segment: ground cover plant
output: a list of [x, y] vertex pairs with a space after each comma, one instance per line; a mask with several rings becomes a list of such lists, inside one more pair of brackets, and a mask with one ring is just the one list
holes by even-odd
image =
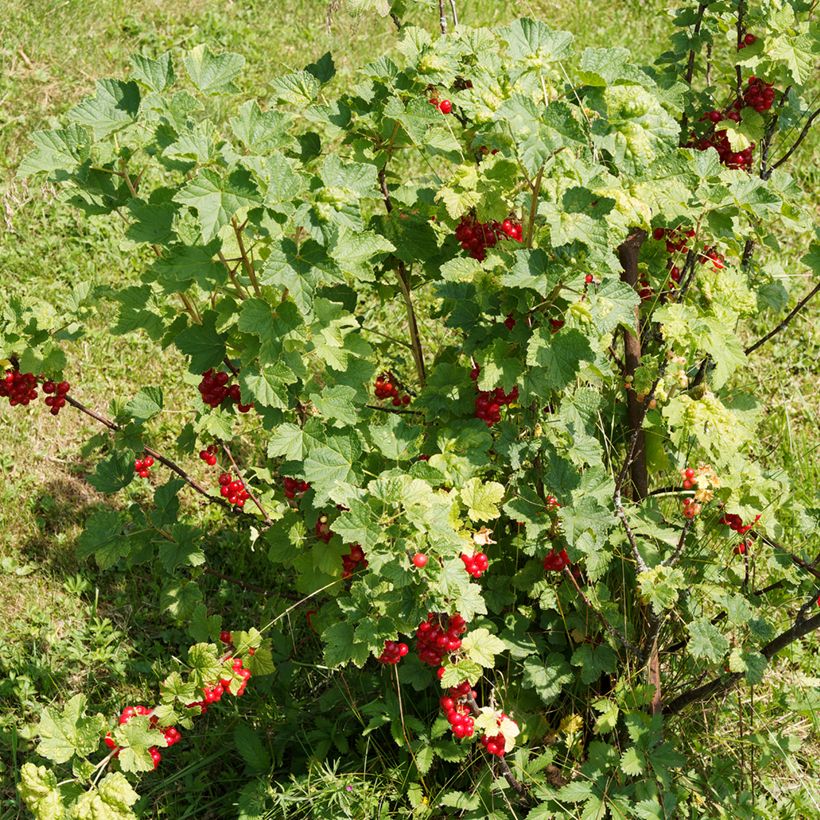
[[[622, 48], [573, 49], [573, 36], [526, 17], [491, 29], [455, 25], [444, 7], [440, 32], [406, 23], [401, 3], [381, 9], [396, 28], [396, 48], [338, 85], [331, 53], [274, 80], [264, 105], [238, 92], [245, 58], [209, 45], [134, 56], [128, 78], [100, 80], [58, 127], [35, 132], [19, 176], [48, 182], [89, 223], [121, 223], [133, 280], [96, 289], [82, 279], [58, 305], [14, 295], [3, 305], [1, 398], [14, 412], [81, 413], [101, 426], [85, 452], [95, 465], [87, 483], [99, 494], [76, 549], [110, 577], [162, 579], [154, 599], [169, 633], [154, 640], [148, 670], [156, 683], [106, 716], [84, 692], [44, 711], [19, 771], [19, 796], [37, 817], [130, 817], [165, 799], [151, 782], [189, 737], [220, 731], [219, 718], [259, 687], [261, 695], [232, 733], [244, 763], [231, 784], [240, 816], [660, 817], [702, 812], [802, 811], [817, 796], [806, 790], [787, 803], [756, 792], [755, 769], [733, 776], [722, 756], [703, 766], [688, 729], [695, 706], [763, 680], [769, 664], [820, 626], [815, 508], [757, 448], [764, 408], [743, 382], [748, 361], [789, 332], [820, 286], [787, 293], [777, 263], [783, 247], [802, 246], [796, 264], [816, 275], [818, 253], [805, 196], [787, 168], [811, 140], [813, 47], [806, 3], [773, 7], [729, 2], [681, 6], [668, 52], [644, 67]], [[130, 397], [77, 399], [83, 332], [101, 309], [114, 335], [151, 340], [175, 373], [146, 384], [133, 372]], [[782, 707], [814, 719], [816, 695], [807, 685]], [[756, 741], [760, 756], [783, 757], [780, 737]], [[318, 692], [305, 729], [300, 689]], [[293, 782], [267, 774], [288, 758]]]

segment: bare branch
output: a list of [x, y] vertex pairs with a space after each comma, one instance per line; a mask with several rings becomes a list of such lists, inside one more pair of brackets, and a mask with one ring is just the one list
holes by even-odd
[[[675, 715], [690, 705], [702, 701], [729, 690], [737, 684], [742, 677], [742, 673], [735, 673], [719, 677], [701, 686], [680, 695], [664, 706], [664, 712], [668, 715]], [[780, 634], [761, 649], [760, 653], [769, 660], [793, 642], [809, 634], [820, 627], [820, 612], [811, 618], [799, 620], [791, 627]]]
[[787, 161], [807, 136], [815, 119], [820, 115], [820, 107], [810, 115], [801, 132], [795, 141], [782, 157], [771, 166], [771, 170], [777, 169]]
[[748, 355], [755, 351], [777, 334], [787, 327], [800, 310], [820, 291], [820, 281], [815, 286], [795, 307], [784, 319], [781, 323], [743, 351]]

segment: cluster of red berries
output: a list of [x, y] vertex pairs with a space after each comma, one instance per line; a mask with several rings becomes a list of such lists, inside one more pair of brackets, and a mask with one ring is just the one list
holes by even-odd
[[682, 501], [682, 511], [685, 518], [692, 519], [699, 515], [702, 510], [702, 505], [693, 499], [689, 498], [684, 498]]
[[554, 319], [550, 319], [551, 333], [557, 333], [565, 325], [565, 321], [561, 319], [552, 318]]
[[409, 648], [407, 644], [402, 642], [386, 640], [382, 654], [377, 658], [379, 662], [384, 664], [393, 665], [398, 664], [400, 660], [408, 654]]
[[548, 510], [556, 510], [560, 508], [560, 504], [555, 496], [551, 495], [547, 495], [545, 500], [546, 506]]
[[396, 383], [395, 377], [389, 372], [385, 372], [378, 376], [374, 383], [374, 394], [379, 400], [391, 399], [394, 406], [408, 405], [412, 398], [407, 394], [402, 395]]
[[[490, 427], [499, 422], [501, 418], [500, 411], [501, 407], [516, 402], [519, 396], [519, 391], [517, 385], [507, 394], [501, 386], [489, 391], [478, 390], [475, 401], [475, 417], [481, 419]], [[473, 381], [477, 381], [481, 369], [476, 365], [470, 370], [470, 377]]]
[[221, 473], [218, 480], [220, 487], [220, 494], [227, 500], [229, 504], [242, 508], [250, 496], [244, 484], [241, 480], [235, 479], [228, 473]]
[[342, 560], [343, 568], [342, 577], [346, 579], [350, 578], [359, 567], [366, 568], [368, 565], [364, 552], [359, 544], [352, 544], [350, 551], [347, 555], [342, 556]]
[[198, 388], [204, 403], [214, 408], [219, 406], [227, 399], [234, 401], [239, 411], [246, 414], [253, 407], [253, 403], [245, 404], [241, 403], [241, 392], [238, 384], [228, 384], [231, 375], [223, 371], [216, 371], [209, 369], [203, 375]]
[[760, 114], [771, 109], [775, 96], [775, 92], [772, 83], [768, 83], [754, 76], [750, 76], [747, 81], [747, 86], [743, 94], [743, 103], [747, 106], [752, 108]]
[[476, 692], [472, 690], [469, 681], [464, 681], [459, 686], [450, 688], [447, 693], [440, 698], [440, 705], [446, 716], [452, 731], [456, 738], [471, 737], [474, 733], [474, 720], [472, 716], [472, 711], [466, 700], [468, 696], [476, 697]]
[[[504, 756], [505, 752], [505, 736], [500, 732], [493, 736], [485, 734], [479, 739], [489, 754], [500, 757]], [[503, 719], [508, 719], [504, 713], [501, 713], [498, 722], [499, 728]]]
[[[685, 231], [681, 227], [669, 229], [661, 227], [657, 227], [653, 231], [652, 237], [657, 241], [665, 241], [667, 253], [672, 257], [678, 253], [680, 253], [688, 251], [689, 240], [695, 237], [696, 233], [694, 229], [690, 228]], [[669, 277], [676, 284], [680, 282], [681, 276], [681, 271], [672, 258], [667, 261], [667, 267], [669, 270]]]
[[751, 549], [752, 544], [751, 540], [747, 539], [738, 543], [733, 549], [733, 553], [737, 555], [745, 555], [747, 551]]
[[751, 33], [747, 33], [741, 41], [737, 46], [737, 49], [740, 50], [752, 45], [757, 41], [757, 37]]
[[7, 397], [11, 406], [21, 405], [26, 406], [37, 397], [37, 379], [32, 373], [22, 373], [14, 368], [6, 371], [5, 378], [0, 383], [0, 397]]
[[489, 564], [488, 556], [482, 552], [478, 552], [472, 555], [463, 552], [460, 557], [468, 574], [477, 579], [481, 578], [488, 568]]
[[49, 406], [51, 414], [57, 416], [60, 410], [66, 403], [65, 397], [70, 389], [70, 383], [66, 381], [62, 381], [58, 383], [50, 380], [43, 381], [43, 389], [44, 393], [48, 394], [44, 400], [46, 405]]
[[557, 551], [553, 548], [545, 557], [543, 561], [544, 570], [548, 571], [561, 572], [565, 568], [570, 566], [571, 562], [565, 549]]
[[521, 242], [523, 238], [523, 229], [520, 223], [508, 218], [499, 223], [495, 221], [484, 223], [478, 222], [474, 216], [463, 216], [455, 231], [455, 237], [460, 243], [463, 250], [467, 251], [472, 258], [482, 261], [486, 258], [486, 249], [494, 247], [501, 238], [509, 238], [517, 242]]
[[146, 455], [143, 459], [135, 459], [134, 466], [135, 473], [142, 478], [148, 478], [150, 474], [150, 469], [154, 464], [154, 460], [152, 456]]
[[443, 621], [444, 616], [440, 616], [435, 613], [428, 613], [427, 619], [420, 624], [416, 631], [416, 650], [419, 657], [422, 662], [434, 667], [440, 667], [443, 658], [447, 653], [457, 651], [461, 646], [461, 637], [467, 630], [466, 622], [460, 614], [456, 613]]
[[447, 115], [451, 113], [452, 109], [452, 104], [450, 100], [446, 99], [439, 101], [435, 95], [430, 97], [428, 101], [431, 105], [435, 106], [441, 113]]
[[209, 445], [208, 447], [200, 451], [199, 454], [200, 459], [204, 461], [209, 466], [215, 466], [217, 463], [217, 455], [218, 449], [217, 445]]
[[[142, 705], [128, 706], [123, 709], [118, 719], [120, 725], [127, 724], [135, 715], [143, 715], [150, 716], [150, 726], [155, 727], [158, 719], [154, 716], [152, 709]], [[180, 741], [182, 736], [177, 727], [171, 726], [161, 729], [166, 742], [167, 747], [171, 747]], [[104, 738], [105, 745], [114, 752], [114, 758], [119, 756], [120, 749], [109, 731]], [[155, 770], [163, 757], [157, 747], [151, 746], [148, 750], [154, 765]]]
[[284, 493], [287, 499], [293, 499], [298, 495], [300, 496], [307, 492], [310, 488], [310, 484], [306, 481], [289, 477], [284, 477], [283, 480]]
[[744, 525], [740, 516], [736, 514], [726, 513], [721, 517], [720, 522], [739, 534], [744, 535], [753, 529], [754, 526], [760, 518], [760, 514], [757, 514], [753, 523]]
[[506, 317], [504, 321], [504, 325], [506, 326], [509, 331], [512, 331], [516, 324], [516, 320], [511, 312]]

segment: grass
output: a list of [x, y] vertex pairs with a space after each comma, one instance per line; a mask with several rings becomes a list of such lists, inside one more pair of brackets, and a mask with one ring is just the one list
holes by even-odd
[[[95, 78], [123, 75], [133, 51], [157, 52], [205, 41], [244, 54], [249, 66], [243, 81], [246, 92], [264, 98], [269, 79], [283, 70], [298, 68], [331, 49], [343, 83], [353, 67], [382, 54], [396, 39], [389, 19], [354, 15], [343, 5], [327, 26], [327, 3], [313, 0], [287, 5], [285, 12], [262, 0], [62, 0], [5, 0], [0, 27], [0, 256], [0, 287], [5, 297], [35, 292], [57, 307], [76, 282], [120, 285], [133, 280], [141, 262], [124, 251], [122, 230], [113, 222], [84, 219], [47, 188], [30, 188], [13, 176], [32, 130], [49, 125], [92, 88]], [[146, 601], [146, 591], [161, 586], [160, 574], [147, 568], [143, 577], [124, 577], [78, 562], [73, 548], [85, 518], [99, 500], [83, 478], [94, 459], [82, 443], [99, 431], [80, 414], [65, 412], [55, 419], [38, 412], [10, 412], [6, 404], [0, 411], [0, 606], [5, 625], [0, 642], [0, 819], [21, 815], [14, 784], [42, 705], [84, 690], [95, 708], [112, 715], [127, 697], [148, 699], [166, 659], [156, 647], [164, 643], [171, 653], [188, 642], [184, 632], [169, 625]], [[816, 358], [820, 331], [807, 315], [753, 359], [745, 380], [767, 409], [760, 447], [767, 467], [786, 470], [808, 506], [818, 479], [817, 443]], [[801, 737], [804, 750], [773, 767], [759, 785], [794, 813], [768, 816], [807, 816], [819, 811], [817, 713], [795, 710], [793, 700], [817, 682], [810, 647], [798, 650], [759, 687], [741, 696], [750, 748], [755, 744], [760, 758], [771, 753], [772, 737]], [[576, 33], [577, 47], [642, 44], [647, 62], [662, 47], [667, 3], [649, 0], [602, 3], [589, 0], [523, 0], [515, 5], [467, 0], [458, 4], [463, 22], [496, 24], [524, 14]], [[145, 789], [145, 805], [154, 817], [226, 817], [224, 800], [248, 782], [253, 764], [223, 753], [243, 724], [240, 710], [233, 707], [207, 722], [190, 751], [179, 756], [175, 767]], [[72, 377], [78, 398], [102, 409], [105, 397], [126, 399], [138, 385], [164, 383], [171, 408], [182, 383], [167, 381], [174, 365], [146, 339], [112, 337], [102, 316], [89, 326], [87, 340], [77, 346]], [[263, 684], [254, 709], [265, 709], [271, 749], [289, 732], [310, 761], [317, 740], [299, 726], [302, 703], [292, 700], [293, 683], [324, 694], [329, 713], [345, 704], [328, 675], [284, 661], [274, 683]], [[738, 763], [739, 745], [729, 743], [742, 711], [724, 713], [723, 726], [710, 725], [706, 715], [695, 745], [716, 764]], [[263, 557], [248, 550], [230, 566], [222, 564], [215, 544], [213, 568], [275, 587]], [[209, 593], [229, 617], [258, 604], [257, 595], [211, 577]], [[797, 174], [809, 188], [817, 183], [816, 139], [801, 154]], [[296, 803], [310, 798], [314, 785], [294, 784], [291, 805], [278, 817], [297, 816]], [[151, 432], [154, 440], [170, 440], [176, 433], [172, 412]], [[293, 624], [291, 640], [313, 646], [316, 639], [300, 624]], [[433, 2], [416, 3], [411, 17], [418, 22], [432, 18]], [[400, 779], [384, 769], [384, 789], [401, 791]], [[799, 249], [787, 248], [782, 267], [789, 270]], [[291, 647], [280, 647], [282, 658], [288, 659]]]

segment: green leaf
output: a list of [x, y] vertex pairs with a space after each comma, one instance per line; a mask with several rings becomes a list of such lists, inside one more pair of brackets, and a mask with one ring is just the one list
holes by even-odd
[[116, 510], [106, 509], [94, 513], [87, 519], [84, 530], [77, 542], [77, 554], [80, 559], [87, 557], [93, 554], [99, 567], [104, 570], [113, 566], [122, 558], [128, 555], [130, 551], [129, 539], [123, 532], [125, 517]]
[[581, 332], [575, 329], [565, 330], [555, 335], [550, 328], [540, 327], [530, 340], [527, 351], [527, 364], [538, 367], [539, 371], [532, 376], [547, 390], [561, 391], [572, 383], [580, 367], [581, 361], [592, 361], [593, 355], [589, 342]]
[[534, 290], [545, 298], [553, 290], [560, 280], [560, 271], [551, 267], [547, 254], [541, 249], [533, 250], [519, 250], [515, 252], [513, 265], [502, 275], [502, 281], [505, 286]]
[[590, 644], [582, 644], [576, 649], [571, 658], [572, 665], [581, 667], [581, 682], [588, 685], [598, 680], [602, 674], [614, 672], [617, 665], [617, 657], [612, 648], [605, 644], [594, 646]]
[[202, 546], [202, 533], [184, 525], [181, 525], [173, 528], [172, 534], [174, 541], [163, 540], [160, 544], [158, 553], [160, 562], [168, 574], [172, 574], [178, 566], [199, 566], [205, 563], [206, 558]]
[[190, 372], [201, 373], [220, 364], [226, 355], [226, 336], [217, 332], [216, 327], [217, 315], [213, 311], [209, 311], [204, 314], [202, 324], [192, 324], [178, 335], [174, 341], [181, 352], [191, 357]]
[[68, 111], [68, 120], [91, 128], [96, 139], [101, 139], [134, 122], [140, 105], [140, 93], [138, 85], [134, 82], [124, 82], [108, 79], [96, 81], [96, 96], [86, 98]]
[[203, 93], [210, 94], [233, 90], [233, 81], [241, 72], [245, 63], [245, 59], [242, 55], [228, 52], [216, 55], [212, 53], [206, 45], [200, 44], [194, 48], [182, 59], [189, 77], [195, 86]]
[[26, 177], [42, 172], [51, 173], [57, 171], [72, 172], [90, 157], [90, 140], [87, 131], [79, 125], [69, 125], [64, 129], [34, 131], [30, 138], [36, 147], [25, 156], [20, 165], [17, 173], [19, 177]]
[[502, 640], [489, 632], [486, 628], [480, 628], [469, 631], [464, 637], [462, 643], [462, 650], [468, 659], [486, 668], [492, 668], [495, 664], [495, 655], [504, 651], [506, 647]]
[[552, 652], [545, 661], [536, 656], [527, 657], [523, 663], [523, 670], [522, 682], [524, 686], [534, 689], [545, 705], [549, 705], [557, 699], [564, 686], [572, 682], [574, 678], [574, 674], [570, 666], [562, 655]]
[[132, 55], [131, 60], [134, 78], [147, 86], [150, 90], [160, 93], [175, 83], [175, 72], [170, 52], [165, 52], [159, 58], [155, 59], [140, 55]]
[[100, 492], [108, 494], [115, 493], [129, 484], [134, 479], [134, 467], [131, 453], [123, 451], [114, 451], [107, 458], [97, 464], [95, 474], [88, 477], [88, 483]]
[[382, 424], [371, 424], [368, 429], [370, 439], [379, 450], [385, 458], [396, 461], [405, 461], [416, 457], [419, 453], [418, 441], [422, 432], [422, 428], [407, 422], [399, 415], [389, 414]]
[[37, 766], [27, 761], [20, 769], [20, 781], [18, 787], [20, 796], [34, 816], [36, 820], [62, 820], [65, 816], [65, 810], [55, 774], [44, 766]]
[[629, 776], [634, 777], [644, 774], [646, 770], [644, 761], [642, 756], [635, 746], [631, 746], [623, 754], [620, 761], [620, 767], [623, 772]]
[[283, 457], [289, 461], [302, 461], [306, 453], [305, 438], [302, 428], [292, 423], [285, 423], [278, 426], [273, 432], [268, 442], [267, 453], [269, 458]]
[[749, 684], [754, 685], [760, 683], [763, 679], [768, 662], [765, 656], [756, 651], [743, 651], [738, 648], [734, 648], [729, 657], [729, 668], [731, 672], [742, 673]]
[[108, 723], [101, 713], [90, 717], [85, 716], [86, 697], [82, 694], [77, 694], [68, 701], [62, 711], [57, 711], [51, 708], [45, 708], [41, 716], [37, 731], [40, 738], [36, 753], [57, 763], [66, 763], [76, 754], [81, 757], [86, 757], [98, 748], [102, 734]]
[[233, 739], [237, 750], [251, 772], [263, 773], [269, 770], [271, 763], [269, 754], [257, 733], [246, 723], [237, 723], [233, 733]]
[[192, 208], [197, 212], [204, 242], [208, 242], [215, 237], [241, 209], [261, 204], [262, 198], [248, 171], [240, 168], [233, 171], [228, 177], [224, 178], [212, 170], [204, 169], [175, 195], [174, 201]]
[[470, 519], [474, 521], [484, 521], [498, 518], [500, 514], [498, 507], [505, 493], [505, 487], [497, 482], [484, 482], [477, 478], [471, 478], [461, 490], [461, 499], [467, 507]]
[[686, 626], [691, 638], [687, 645], [688, 652], [696, 659], [704, 658], [714, 663], [719, 663], [729, 650], [729, 642], [716, 627], [705, 618], [697, 618]]
[[152, 418], [161, 412], [163, 408], [163, 391], [161, 387], [144, 387], [127, 404], [125, 410], [130, 417], [137, 421], [143, 422]]
[[317, 99], [322, 83], [312, 74], [305, 71], [297, 71], [274, 79], [271, 83], [271, 87], [275, 96], [280, 100], [298, 105], [305, 106], [312, 104]]
[[121, 772], [114, 772], [106, 775], [97, 786], [84, 793], [74, 805], [72, 811], [72, 819], [77, 820], [133, 820], [138, 816], [130, 809], [140, 797]]
[[523, 64], [527, 71], [546, 71], [552, 62], [565, 58], [571, 50], [573, 35], [568, 32], [554, 31], [542, 22], [524, 18], [515, 21], [502, 30], [501, 34], [508, 44], [510, 56], [518, 63], [513, 65]]

